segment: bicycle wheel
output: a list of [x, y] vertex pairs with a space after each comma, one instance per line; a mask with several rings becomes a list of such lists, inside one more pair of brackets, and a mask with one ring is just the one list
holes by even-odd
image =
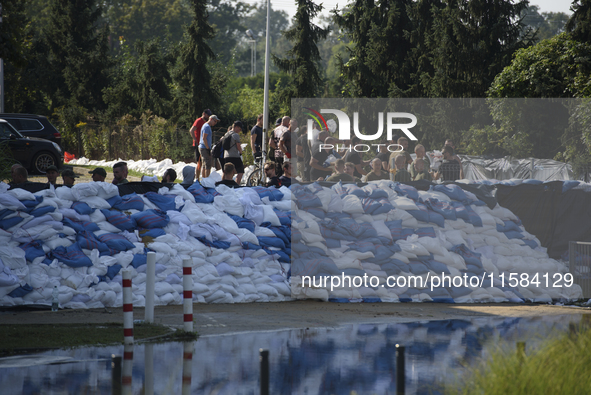
[[262, 185], [263, 179], [263, 173], [261, 168], [256, 168], [250, 175], [247, 181], [247, 186], [258, 186]]

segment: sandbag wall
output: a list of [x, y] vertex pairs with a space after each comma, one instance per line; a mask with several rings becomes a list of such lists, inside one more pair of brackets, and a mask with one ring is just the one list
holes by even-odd
[[[577, 299], [582, 295], [579, 285], [565, 286], [567, 282], [535, 281], [564, 276], [567, 271], [565, 265], [549, 257], [537, 238], [526, 231], [521, 222], [511, 211], [498, 205], [491, 209], [474, 194], [456, 185], [431, 185], [428, 191], [419, 191], [412, 186], [380, 180], [361, 187], [353, 184], [326, 186], [315, 184], [304, 186], [296, 185], [291, 188], [297, 207], [293, 214], [292, 233], [292, 293], [297, 298], [316, 298], [341, 302], [356, 301], [374, 302], [379, 301], [492, 302], [518, 302], [525, 301], [550, 302], [554, 300]], [[464, 281], [461, 286], [439, 286], [432, 289], [428, 284], [428, 278], [448, 276], [486, 278], [480, 286], [472, 286]], [[358, 286], [333, 281], [344, 276], [355, 277], [371, 276], [379, 280], [378, 284]], [[427, 281], [418, 286], [389, 286], [387, 278], [418, 276]], [[511, 286], [508, 280], [512, 274], [523, 282]], [[310, 284], [309, 277], [316, 279], [328, 278], [328, 284], [318, 282]]]
[[198, 182], [186, 190], [178, 184], [143, 194], [130, 193], [120, 197], [118, 188], [110, 183], [80, 183], [71, 188], [63, 187], [47, 189], [32, 193], [21, 189], [9, 190], [6, 184], [0, 183], [0, 306], [28, 304], [50, 304], [53, 287], [58, 286], [61, 307], [88, 308], [122, 305], [121, 269], [131, 269], [135, 307], [145, 305], [146, 252], [156, 251], [156, 305], [182, 304], [182, 261], [186, 256], [193, 259], [194, 302], [220, 303], [282, 301], [291, 297], [287, 275], [290, 269], [290, 226], [291, 194], [289, 189], [246, 188], [232, 189], [225, 187], [205, 188]]

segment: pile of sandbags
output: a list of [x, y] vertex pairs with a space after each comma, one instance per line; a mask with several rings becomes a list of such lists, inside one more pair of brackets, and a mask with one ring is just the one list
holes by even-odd
[[[570, 300], [581, 297], [581, 288], [572, 282], [565, 265], [549, 257], [539, 241], [525, 230], [520, 221], [511, 211], [497, 205], [491, 209], [475, 195], [457, 185], [432, 185], [428, 191], [419, 191], [411, 186], [387, 181], [371, 182], [363, 187], [352, 184], [336, 184], [330, 188], [315, 184], [304, 186], [296, 185], [291, 188], [297, 207], [293, 214], [292, 273], [291, 283], [293, 297], [339, 301], [367, 301], [504, 302]], [[408, 281], [393, 281], [400, 277]]]
[[9, 190], [6, 184], [0, 183], [0, 305], [5, 306], [25, 304], [50, 304], [54, 287], [58, 288], [61, 307], [88, 308], [122, 305], [121, 269], [132, 271], [134, 305], [143, 306], [145, 302], [146, 252], [156, 252], [156, 269], [155, 304], [161, 305], [182, 303], [182, 259], [189, 257], [193, 260], [193, 293], [195, 302], [220, 303], [282, 301], [290, 298], [288, 275], [290, 268], [291, 241], [290, 224], [291, 194], [288, 188], [279, 189], [255, 188], [232, 189], [222, 185], [215, 188], [207, 188], [197, 183], [186, 190], [178, 184], [171, 189], [163, 187], [156, 192], [120, 196], [117, 186], [105, 182], [80, 183], [71, 188], [63, 187], [47, 189], [34, 194], [22, 189]]

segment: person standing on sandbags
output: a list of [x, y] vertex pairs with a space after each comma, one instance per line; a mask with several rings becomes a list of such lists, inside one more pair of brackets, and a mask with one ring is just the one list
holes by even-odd
[[203, 112], [201, 117], [196, 119], [189, 131], [192, 137], [193, 141], [193, 145], [195, 153], [195, 161], [197, 165], [194, 177], [199, 181], [199, 176], [201, 171], [201, 167], [199, 147], [202, 126], [209, 120], [209, 118], [212, 114], [211, 109], [205, 109]]
[[212, 128], [219, 122], [219, 118], [215, 115], [211, 115], [208, 120], [203, 126], [201, 130], [199, 149], [202, 164], [201, 171], [201, 179], [206, 178], [210, 175], [211, 167], [213, 163], [212, 153], [211, 155], [213, 133]]
[[127, 176], [128, 176], [128, 172], [127, 163], [125, 162], [117, 162], [113, 167], [113, 174], [114, 180], [113, 178], [112, 184], [117, 185], [128, 183]]
[[228, 144], [224, 143], [224, 165], [227, 163], [232, 163], [236, 171], [236, 183], [240, 186], [244, 170], [244, 165], [241, 157], [242, 149], [240, 139], [240, 134], [244, 128], [240, 121], [235, 121], [232, 130], [227, 132], [222, 141], [226, 142], [226, 138], [228, 138]]

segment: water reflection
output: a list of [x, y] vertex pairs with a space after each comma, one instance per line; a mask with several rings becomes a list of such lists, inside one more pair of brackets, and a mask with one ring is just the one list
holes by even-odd
[[[19, 394], [97, 394], [107, 393], [160, 394], [259, 394], [259, 348], [270, 350], [270, 394], [348, 394], [352, 393], [393, 394], [396, 388], [395, 367], [395, 344], [406, 346], [406, 394], [438, 393], [442, 382], [461, 374], [462, 368], [479, 357], [485, 357], [500, 344], [514, 349], [517, 341], [526, 341], [528, 351], [551, 335], [568, 330], [570, 324], [579, 324], [581, 315], [568, 315], [536, 318], [486, 318], [390, 324], [365, 324], [336, 329], [290, 330], [201, 337], [197, 342], [173, 343], [50, 351], [39, 355], [0, 360], [0, 386], [2, 393]], [[123, 355], [119, 368], [112, 361], [112, 355]]]

